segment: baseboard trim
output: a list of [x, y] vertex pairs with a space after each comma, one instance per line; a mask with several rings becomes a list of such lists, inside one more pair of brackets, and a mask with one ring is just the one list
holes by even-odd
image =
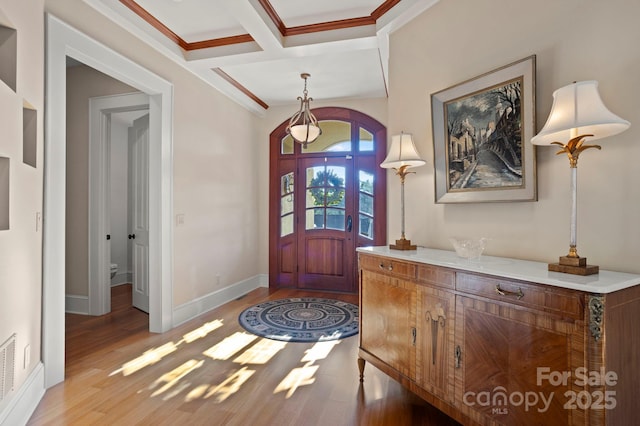
[[68, 294], [65, 297], [65, 312], [68, 313], [78, 314], [89, 315], [89, 300], [88, 296], [84, 296]]
[[0, 425], [4, 426], [25, 425], [28, 421], [40, 402], [45, 393], [44, 366], [40, 361], [36, 366], [19, 389], [14, 398], [10, 400], [8, 405], [0, 413]]
[[268, 274], [261, 274], [237, 283], [181, 305], [173, 309], [173, 317], [174, 327], [184, 323], [200, 315], [224, 304], [240, 297], [260, 287], [268, 287]]
[[111, 287], [113, 287], [124, 284], [132, 283], [133, 278], [133, 274], [130, 272], [124, 272], [120, 273], [117, 273], [111, 281]]

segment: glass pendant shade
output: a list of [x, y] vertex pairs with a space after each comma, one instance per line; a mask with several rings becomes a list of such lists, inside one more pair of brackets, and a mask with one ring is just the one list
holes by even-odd
[[403, 166], [412, 167], [423, 166], [426, 162], [420, 158], [416, 148], [411, 134], [402, 133], [399, 135], [394, 135], [392, 138], [392, 143], [387, 156], [380, 166], [383, 168], [395, 168], [397, 169]]
[[553, 102], [548, 119], [541, 131], [531, 139], [531, 143], [538, 145], [549, 145], [555, 142], [565, 142], [579, 135], [594, 135], [585, 137], [588, 141], [603, 138], [617, 134], [627, 129], [631, 124], [609, 111], [600, 98], [597, 81], [581, 81], [557, 89], [553, 94]]
[[321, 132], [319, 127], [310, 123], [302, 124], [294, 125], [289, 128], [289, 132], [296, 141], [300, 143], [309, 143], [314, 141], [320, 136]]

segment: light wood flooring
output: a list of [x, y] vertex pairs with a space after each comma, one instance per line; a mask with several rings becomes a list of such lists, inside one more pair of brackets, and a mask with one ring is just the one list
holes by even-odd
[[35, 425], [310, 425], [351, 426], [355, 425], [432, 426], [458, 425], [455, 422], [406, 390], [371, 365], [366, 366], [364, 384], [359, 383], [357, 363], [358, 336], [327, 343], [288, 343], [283, 345], [267, 339], [242, 340], [252, 338], [238, 325], [237, 317], [245, 307], [271, 299], [306, 296], [334, 298], [357, 304], [357, 296], [345, 294], [259, 289], [163, 334], [148, 333], [148, 316], [131, 306], [131, 286], [125, 285], [112, 289], [112, 313], [99, 317], [66, 314], [66, 381], [48, 390], [28, 424]]

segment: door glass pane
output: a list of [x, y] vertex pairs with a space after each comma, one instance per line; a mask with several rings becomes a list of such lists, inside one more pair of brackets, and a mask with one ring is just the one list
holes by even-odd
[[359, 235], [373, 240], [374, 218], [374, 174], [362, 170], [358, 172], [359, 180]]
[[306, 203], [306, 207], [309, 208], [319, 206], [325, 206], [325, 188], [311, 188], [307, 190]]
[[292, 194], [282, 197], [281, 198], [281, 215], [284, 215], [292, 213], [294, 204], [293, 201], [293, 194]]
[[351, 135], [351, 123], [341, 121], [325, 120], [318, 123], [323, 133], [312, 143], [308, 144], [306, 149], [302, 148], [302, 153], [329, 152], [349, 152], [352, 150]]
[[292, 234], [294, 231], [294, 219], [293, 221], [294, 215], [292, 214], [287, 214], [289, 215], [282, 216], [281, 219], [281, 237]]
[[281, 144], [281, 154], [293, 154], [294, 152], [294, 143], [295, 143], [293, 139], [290, 135], [288, 135], [282, 139]]
[[313, 167], [307, 168], [306, 173], [306, 187], [316, 186], [321, 187], [325, 185], [324, 173], [325, 171], [325, 166], [317, 166]]
[[374, 179], [374, 174], [363, 171], [359, 171], [359, 184], [360, 192], [362, 192], [373, 195], [374, 193], [374, 185], [373, 187]]
[[374, 141], [373, 134], [366, 130], [360, 127], [359, 134], [359, 151], [374, 151]]
[[345, 175], [346, 171], [345, 167], [331, 166], [326, 169], [326, 204], [328, 206], [336, 206], [345, 207]]
[[327, 208], [326, 227], [327, 229], [344, 230], [345, 228], [345, 211], [342, 209]]
[[365, 213], [371, 216], [373, 216], [373, 197], [367, 194], [361, 193], [360, 192], [359, 203], [359, 209], [360, 213]]
[[291, 172], [286, 174], [281, 177], [281, 195], [285, 195], [288, 194], [293, 193], [294, 187], [294, 174], [295, 173]]
[[325, 208], [311, 208], [306, 210], [306, 230], [317, 229], [324, 229], [325, 225], [324, 218], [324, 214]]
[[359, 214], [359, 235], [370, 239], [374, 239], [373, 230], [373, 218], [363, 214]]

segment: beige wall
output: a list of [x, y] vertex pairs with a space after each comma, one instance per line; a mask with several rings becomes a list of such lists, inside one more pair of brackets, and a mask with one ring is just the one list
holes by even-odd
[[[602, 99], [611, 110], [632, 123], [631, 128], [620, 135], [598, 141], [603, 147], [602, 151], [588, 150], [581, 156], [578, 171], [578, 253], [602, 268], [639, 273], [640, 230], [637, 219], [640, 215], [640, 168], [635, 164], [640, 155], [640, 102], [640, 51], [637, 45], [640, 35], [637, 19], [640, 14], [640, 3], [621, 0], [603, 2], [591, 0], [542, 0], [533, 2], [500, 0], [449, 0], [440, 2], [391, 36], [389, 116], [389, 132], [408, 131], [415, 133], [417, 148], [429, 162], [406, 180], [407, 237], [416, 243], [430, 247], [451, 249], [448, 238], [453, 235], [489, 236], [487, 254], [550, 262], [568, 253], [570, 208], [569, 167], [566, 156], [555, 156], [556, 148], [542, 147], [537, 150], [538, 202], [452, 205], [435, 204], [430, 94], [533, 54], [537, 55], [537, 128], [542, 128], [550, 111], [553, 90], [574, 81], [599, 80]], [[389, 178], [389, 234], [392, 239], [399, 234], [398, 181]]]
[[[44, 32], [42, 14], [42, 1], [33, 0], [26, 2], [0, 2], [0, 24], [17, 30], [17, 86], [15, 92], [0, 80], [0, 157], [10, 157], [10, 229], [0, 231], [0, 344], [16, 332], [15, 388], [0, 405], [0, 413], [8, 401], [15, 397], [19, 389], [40, 359], [41, 322], [42, 226], [36, 227], [36, 214], [42, 212], [43, 180], [44, 52]], [[23, 163], [22, 130], [22, 114], [23, 102], [27, 102], [37, 110], [37, 150], [36, 169]], [[25, 349], [29, 345], [30, 361], [25, 364]], [[0, 62], [7, 60], [2, 56]]]
[[66, 208], [66, 263], [65, 267], [66, 279], [66, 295], [88, 296], [88, 269], [89, 237], [88, 233], [89, 185], [89, 99], [93, 97], [137, 92], [135, 89], [87, 66], [81, 65], [67, 68], [67, 104], [66, 129], [67, 133]]

